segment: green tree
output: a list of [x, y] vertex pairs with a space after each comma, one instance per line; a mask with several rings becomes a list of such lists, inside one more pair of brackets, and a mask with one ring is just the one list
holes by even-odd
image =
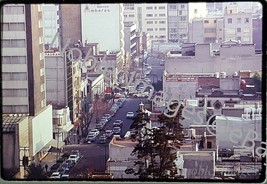
[[41, 165], [42, 164], [38, 164], [32, 163], [26, 168], [27, 175], [26, 173], [26, 178], [29, 180], [37, 180], [44, 179], [46, 178], [45, 173]]
[[[166, 114], [171, 115], [173, 114], [173, 117], [168, 117], [162, 113], [158, 118], [158, 122], [160, 123], [160, 127], [152, 128], [149, 126], [150, 120], [147, 116], [143, 111], [139, 111], [135, 118], [131, 128], [136, 129], [136, 134], [131, 138], [139, 140], [133, 151], [131, 155], [135, 155], [138, 159], [134, 165], [138, 167], [137, 171], [130, 169], [125, 170], [126, 173], [138, 175], [140, 179], [167, 179], [176, 178], [177, 170], [174, 161], [176, 158], [176, 150], [179, 149], [182, 144], [183, 135], [182, 132], [182, 127], [180, 123], [180, 119], [182, 119], [182, 106], [178, 106], [178, 104], [174, 104], [169, 108], [172, 109]], [[176, 114], [171, 110], [179, 107], [179, 109]]]
[[252, 78], [257, 92], [261, 92], [262, 90], [262, 77], [257, 71], [257, 74], [256, 72]]

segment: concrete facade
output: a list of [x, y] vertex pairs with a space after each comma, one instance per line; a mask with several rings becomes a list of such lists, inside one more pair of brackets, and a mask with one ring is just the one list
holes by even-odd
[[189, 13], [189, 7], [188, 3], [171, 3], [167, 5], [168, 11], [168, 41], [171, 42], [187, 42], [189, 37], [188, 38], [188, 33]]
[[2, 72], [3, 83], [2, 87], [3, 97], [3, 113], [28, 113], [33, 116], [46, 106], [46, 97], [45, 93], [46, 87], [45, 81], [43, 43], [43, 30], [41, 5], [21, 5], [23, 4], [13, 5], [8, 4], [3, 7], [3, 25], [2, 54], [1, 58], [3, 71]]
[[133, 60], [137, 57], [137, 53], [136, 32], [137, 31], [136, 28], [136, 24], [131, 24], [133, 25], [129, 24], [129, 25], [124, 24], [124, 33], [125, 51], [128, 55], [129, 53], [132, 61]]
[[258, 50], [262, 50], [262, 27], [263, 29], [262, 22], [262, 18], [260, 17], [256, 17], [258, 18], [252, 18], [252, 23], [253, 31], [252, 29], [253, 34], [252, 32], [253, 36], [253, 44], [255, 44], [255, 49]]

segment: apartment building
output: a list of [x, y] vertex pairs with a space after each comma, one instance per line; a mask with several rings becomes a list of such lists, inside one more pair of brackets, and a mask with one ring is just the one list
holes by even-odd
[[[59, 42], [58, 38], [59, 37], [55, 37], [56, 36], [59, 32], [59, 5], [57, 4], [43, 4], [43, 18], [44, 36], [44, 42], [45, 46], [52, 48], [58, 48], [59, 44]], [[55, 36], [54, 43], [52, 43], [54, 38]]]
[[188, 33], [189, 13], [189, 7], [188, 3], [171, 3], [167, 5], [168, 7], [168, 41], [171, 42], [187, 42], [188, 40]]
[[[3, 169], [10, 169], [14, 168], [20, 169], [20, 177], [23, 177], [22, 159], [25, 155], [29, 161], [38, 160], [43, 154], [42, 150], [45, 145], [50, 143], [52, 139], [52, 106], [46, 104], [46, 92], [45, 71], [44, 56], [42, 7], [41, 5], [21, 4], [7, 4], [3, 7], [3, 14], [1, 23], [2, 27], [2, 54], [1, 58], [2, 64], [2, 109], [3, 114], [2, 118], [3, 130], [3, 136], [4, 142], [3, 147], [3, 151], [9, 154], [5, 154], [5, 161], [3, 165]], [[15, 127], [21, 127], [20, 131]]]
[[223, 41], [235, 40], [239, 41], [244, 44], [250, 44], [253, 42], [252, 37], [253, 28], [252, 25], [252, 14], [250, 13], [246, 13], [238, 11], [238, 6], [234, 4], [229, 4], [231, 5], [226, 6], [224, 16], [224, 37]]
[[124, 36], [125, 48], [125, 52], [130, 55], [131, 60], [134, 60], [137, 56], [137, 47], [136, 38], [137, 40], [136, 33], [136, 24], [128, 24], [124, 23]]

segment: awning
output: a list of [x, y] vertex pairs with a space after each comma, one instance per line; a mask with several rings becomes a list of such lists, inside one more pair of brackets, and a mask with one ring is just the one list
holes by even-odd
[[48, 152], [52, 147], [57, 148], [61, 148], [66, 144], [64, 142], [55, 140], [56, 139], [53, 139], [49, 141], [41, 150], [41, 151]]

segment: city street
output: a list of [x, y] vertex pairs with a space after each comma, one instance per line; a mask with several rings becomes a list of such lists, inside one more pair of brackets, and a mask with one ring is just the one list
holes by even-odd
[[[106, 144], [100, 144], [99, 145], [98, 140], [94, 143], [89, 144], [83, 143], [85, 144], [80, 144], [66, 145], [63, 150], [65, 152], [69, 152], [72, 150], [79, 150], [81, 155], [81, 157], [79, 161], [71, 171], [70, 174], [70, 178], [79, 178], [79, 175], [85, 172], [87, 173], [90, 172], [104, 172], [105, 170], [105, 164], [107, 159], [109, 158], [108, 153], [109, 153], [108, 146], [108, 145], [110, 141], [110, 138]], [[121, 136], [122, 134], [122, 138], [128, 130], [133, 121], [134, 120], [128, 119], [126, 117], [127, 112], [131, 111], [135, 113], [135, 115], [140, 103], [143, 102], [143, 103], [148, 100], [145, 98], [127, 98], [127, 99], [122, 108], [119, 109], [115, 116], [111, 118], [111, 119], [106, 125], [103, 130], [106, 129], [112, 129], [113, 127], [113, 122], [116, 120], [122, 120], [123, 122], [122, 131]]]

